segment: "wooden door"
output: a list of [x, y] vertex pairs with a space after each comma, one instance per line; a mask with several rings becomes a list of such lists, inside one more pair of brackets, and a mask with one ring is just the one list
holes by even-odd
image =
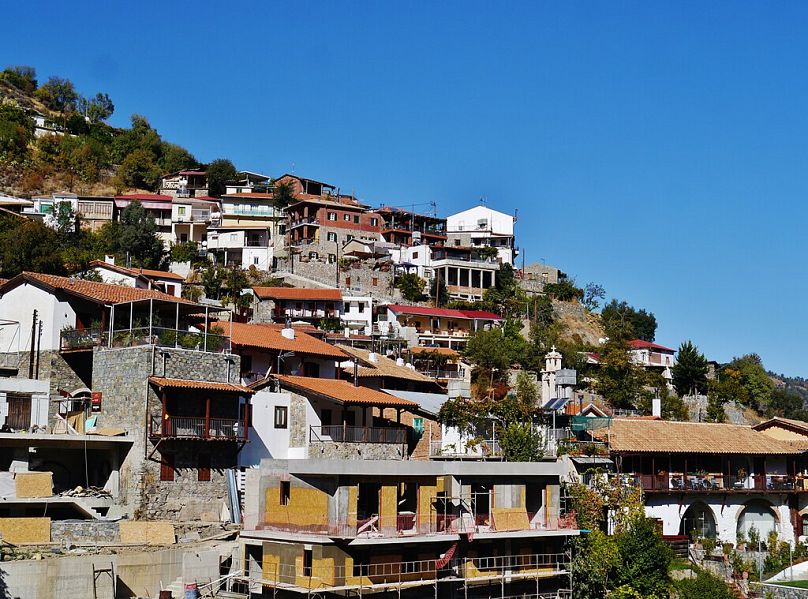
[[22, 430], [30, 428], [31, 424], [31, 395], [25, 394], [14, 394], [10, 393], [7, 395], [8, 413], [6, 420], [6, 424], [13, 429]]

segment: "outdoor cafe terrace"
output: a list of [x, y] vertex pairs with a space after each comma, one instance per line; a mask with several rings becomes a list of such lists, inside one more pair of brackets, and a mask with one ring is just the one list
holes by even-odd
[[743, 425], [700, 423], [631, 419], [613, 419], [610, 428], [592, 432], [594, 438], [605, 441], [614, 460], [618, 475], [625, 484], [639, 484], [645, 492], [670, 493], [684, 492], [711, 493], [751, 493], [808, 492], [808, 462], [801, 443], [791, 443], [774, 438]]

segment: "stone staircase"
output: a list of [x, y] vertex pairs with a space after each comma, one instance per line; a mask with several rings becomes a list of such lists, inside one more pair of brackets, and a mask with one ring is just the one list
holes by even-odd
[[171, 592], [172, 596], [176, 599], [180, 599], [184, 598], [184, 584], [181, 576], [176, 579], [170, 585], [163, 587], [163, 589]]

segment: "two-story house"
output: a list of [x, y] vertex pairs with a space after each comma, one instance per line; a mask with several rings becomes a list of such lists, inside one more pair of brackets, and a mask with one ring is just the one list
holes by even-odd
[[247, 268], [252, 265], [261, 270], [268, 270], [272, 269], [275, 252], [285, 247], [286, 217], [284, 210], [277, 207], [272, 192], [240, 191], [221, 196], [221, 214], [212, 219], [211, 225], [208, 230], [207, 250], [216, 254], [222, 263]]
[[406, 338], [412, 347], [417, 345], [463, 349], [470, 335], [479, 330], [497, 325], [501, 322], [502, 318], [493, 313], [484, 311], [462, 310], [391, 304], [381, 308], [378, 323], [379, 331], [384, 335]]
[[208, 196], [208, 188], [207, 173], [201, 170], [187, 169], [164, 175], [161, 179], [160, 184], [160, 194], [173, 197], [188, 198]]
[[753, 526], [764, 540], [772, 530], [783, 540], [791, 542], [803, 533], [803, 526], [808, 524], [808, 517], [803, 517], [808, 507], [807, 463], [804, 454], [805, 442], [794, 443], [745, 425], [681, 422], [632, 418], [614, 418], [609, 425], [592, 433], [597, 439], [606, 443], [620, 479], [626, 484], [639, 484], [644, 492], [646, 515], [661, 521], [664, 535], [689, 535], [693, 538], [707, 537], [730, 543], [749, 538], [749, 531]]
[[253, 290], [254, 298], [254, 319], [258, 322], [272, 322], [281, 323], [289, 319], [293, 321], [304, 321], [317, 326], [324, 319], [339, 321], [343, 310], [343, 297], [340, 289], [330, 288], [302, 288], [270, 287], [254, 286]]
[[442, 246], [446, 240], [446, 220], [435, 216], [424, 215], [398, 208], [383, 206], [374, 211], [382, 218], [381, 235], [384, 240], [395, 245], [402, 246], [426, 245], [433, 246]]
[[497, 249], [498, 262], [513, 264], [518, 253], [515, 247], [514, 227], [517, 217], [494, 210], [484, 205], [480, 205], [448, 216], [446, 220], [447, 226], [447, 246], [474, 247], [488, 247]]

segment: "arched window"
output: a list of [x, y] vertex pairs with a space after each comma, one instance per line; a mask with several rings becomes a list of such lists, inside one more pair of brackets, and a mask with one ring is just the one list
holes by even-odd
[[701, 502], [696, 502], [687, 509], [682, 518], [679, 533], [681, 535], [688, 535], [694, 540], [700, 538], [716, 538], [716, 525], [714, 517], [709, 507], [705, 504]]
[[749, 530], [754, 526], [758, 534], [760, 539], [765, 540], [770, 532], [777, 531], [777, 522], [776, 517], [769, 503], [762, 500], [753, 500], [746, 504], [738, 519], [737, 528], [737, 533], [742, 533], [744, 537], [749, 538]]
[[808, 537], [808, 515], [803, 515], [801, 520], [802, 526], [802, 530], [801, 535], [804, 536]]

